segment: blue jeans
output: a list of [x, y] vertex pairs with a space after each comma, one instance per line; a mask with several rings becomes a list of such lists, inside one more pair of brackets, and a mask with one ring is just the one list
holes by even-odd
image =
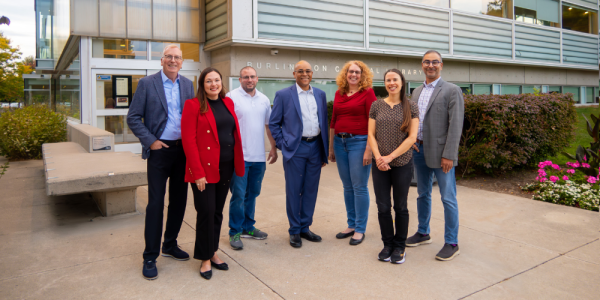
[[229, 216], [229, 226], [230, 228], [229, 235], [232, 236], [245, 231], [249, 232], [255, 229], [254, 224], [257, 222], [254, 220], [256, 199], [259, 196], [264, 175], [266, 168], [266, 162], [245, 162], [245, 173], [243, 177], [239, 177], [234, 173], [230, 187], [232, 194], [230, 201]]
[[367, 135], [358, 135], [350, 138], [341, 138], [335, 135], [334, 142], [334, 150], [338, 171], [343, 184], [345, 204], [347, 212], [347, 218], [348, 228], [353, 228], [358, 233], [365, 233], [367, 223], [370, 200], [368, 188], [368, 183], [371, 165], [363, 166], [363, 158], [367, 142]]
[[426, 165], [423, 146], [419, 145], [419, 152], [413, 150], [413, 158], [417, 175], [417, 186], [418, 196], [417, 200], [418, 220], [418, 232], [422, 234], [430, 234], [431, 202], [431, 197], [433, 178], [434, 173], [437, 179], [444, 208], [445, 224], [445, 242], [449, 244], [458, 244], [459, 216], [457, 198], [455, 172], [454, 166], [447, 174], [443, 172], [442, 168], [430, 168]]

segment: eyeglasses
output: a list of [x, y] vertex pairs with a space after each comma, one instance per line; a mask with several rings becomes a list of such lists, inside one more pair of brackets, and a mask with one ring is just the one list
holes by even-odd
[[251, 79], [253, 80], [257, 78], [257, 76], [251, 75], [253, 76], [248, 76], [240, 77], [244, 80], [248, 80]]
[[307, 70], [300, 70], [294, 71], [297, 73], [301, 75], [306, 74], [308, 75], [313, 73], [313, 71], [309, 69]]
[[422, 62], [422, 65], [425, 66], [429, 66], [430, 64], [435, 67], [439, 66], [441, 63], [440, 61], [436, 60], [432, 61], [426, 60]]
[[353, 74], [360, 75], [361, 73], [361, 71], [348, 70], [348, 74]]
[[175, 59], [173, 60], [177, 61], [182, 61], [182, 57], [180, 56], [165, 55], [164, 58], [168, 61]]

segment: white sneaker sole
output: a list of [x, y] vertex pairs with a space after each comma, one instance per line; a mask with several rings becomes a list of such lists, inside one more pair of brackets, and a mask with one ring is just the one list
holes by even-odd
[[443, 261], [447, 261], [451, 260], [460, 253], [460, 250], [457, 250], [451, 257], [447, 258], [443, 258], [436, 256], [435, 258], [438, 260]]
[[432, 242], [432, 240], [430, 239], [428, 240], [412, 244], [408, 244], [407, 242], [406, 246], [411, 247], [416, 247], [420, 245], [431, 244]]
[[390, 257], [383, 259], [382, 259], [378, 257], [378, 259], [379, 261], [388, 262], [390, 261], [391, 255]]
[[398, 261], [391, 261], [392, 264], [401, 264], [405, 262], [406, 255], [406, 251], [403, 256], [402, 260]]

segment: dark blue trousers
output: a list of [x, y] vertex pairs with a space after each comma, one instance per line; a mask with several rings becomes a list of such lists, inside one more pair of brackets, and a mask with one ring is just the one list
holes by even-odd
[[312, 225], [314, 211], [316, 203], [321, 172], [321, 167], [322, 163], [321, 159], [323, 148], [321, 138], [311, 142], [301, 141], [299, 146], [293, 157], [288, 160], [284, 159], [283, 163], [286, 183], [286, 205], [288, 218], [290, 226], [289, 230], [289, 234], [297, 234], [309, 231], [309, 226]]

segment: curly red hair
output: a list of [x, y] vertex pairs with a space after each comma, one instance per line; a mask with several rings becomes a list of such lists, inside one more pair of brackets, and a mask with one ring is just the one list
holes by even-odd
[[336, 82], [338, 86], [339, 94], [343, 95], [349, 92], [349, 85], [347, 79], [347, 75], [350, 65], [357, 65], [361, 70], [361, 78], [359, 82], [359, 88], [358, 93], [368, 88], [372, 88], [373, 74], [369, 67], [363, 62], [357, 60], [353, 60], [346, 63], [340, 71], [336, 79]]

